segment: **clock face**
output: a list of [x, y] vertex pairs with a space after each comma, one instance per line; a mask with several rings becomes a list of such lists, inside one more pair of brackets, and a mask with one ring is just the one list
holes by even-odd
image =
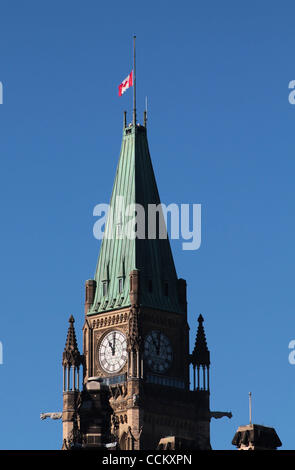
[[127, 359], [127, 345], [125, 336], [121, 331], [113, 330], [105, 335], [100, 345], [99, 350], [99, 361], [102, 368], [105, 372], [111, 373], [115, 373], [121, 370], [125, 364]]
[[166, 372], [169, 368], [172, 362], [172, 348], [169, 340], [161, 331], [153, 330], [146, 336], [144, 344], [144, 355], [146, 362], [150, 369], [157, 373], [162, 373]]

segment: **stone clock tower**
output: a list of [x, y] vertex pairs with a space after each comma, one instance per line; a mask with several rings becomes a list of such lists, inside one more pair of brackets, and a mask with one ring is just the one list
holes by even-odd
[[[187, 318], [186, 281], [177, 277], [168, 237], [162, 238], [158, 234], [163, 216], [161, 210], [157, 210], [156, 236], [148, 237], [149, 222], [148, 209], [150, 205], [159, 206], [160, 200], [148, 148], [146, 119], [144, 115], [144, 125], [134, 124], [127, 125], [125, 112], [122, 145], [111, 200], [105, 235], [102, 242], [94, 279], [86, 281], [85, 320], [83, 331], [83, 355], [78, 352], [72, 316], [63, 359], [64, 374], [63, 449], [75, 446], [90, 447], [114, 447], [120, 449], [210, 449], [209, 367], [210, 359], [203, 327], [203, 318], [199, 316], [199, 324], [194, 350], [190, 354], [189, 345], [189, 329]], [[137, 224], [137, 237], [126, 237], [131, 218], [129, 211], [132, 204], [144, 208], [144, 217]], [[83, 372], [83, 385], [77, 375], [82, 366]]]

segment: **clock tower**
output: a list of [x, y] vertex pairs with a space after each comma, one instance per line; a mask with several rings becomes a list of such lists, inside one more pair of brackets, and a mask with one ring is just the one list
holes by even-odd
[[[159, 234], [163, 216], [160, 200], [149, 151], [147, 136], [146, 113], [143, 126], [134, 122], [128, 126], [124, 112], [123, 136], [104, 237], [102, 241], [94, 278], [86, 281], [85, 310], [85, 321], [83, 329], [83, 355], [78, 352], [76, 341], [71, 352], [67, 351], [68, 340], [64, 354], [64, 372], [69, 375], [83, 366], [83, 383], [79, 391], [78, 379], [72, 383], [68, 376], [64, 381], [64, 441], [63, 448], [79, 445], [85, 447], [99, 447], [112, 445], [119, 449], [210, 449], [209, 367], [210, 361], [203, 324], [203, 319], [200, 315], [195, 347], [191, 354], [189, 348], [189, 328], [187, 318], [186, 282], [177, 275], [168, 237]], [[155, 209], [157, 223], [154, 236], [150, 237], [151, 229], [150, 207]], [[132, 222], [136, 230], [136, 236], [128, 236]], [[136, 210], [136, 219], [130, 219], [130, 207]], [[70, 326], [73, 338], [73, 318]]]

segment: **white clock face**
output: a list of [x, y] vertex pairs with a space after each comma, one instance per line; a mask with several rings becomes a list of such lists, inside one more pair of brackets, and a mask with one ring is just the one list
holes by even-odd
[[103, 370], [109, 373], [115, 373], [121, 370], [125, 364], [127, 359], [127, 345], [125, 336], [121, 331], [113, 330], [104, 336], [99, 348], [99, 361], [101, 366]]
[[161, 331], [153, 330], [146, 336], [144, 344], [144, 355], [146, 362], [150, 369], [157, 373], [163, 373], [167, 371], [170, 366], [172, 362], [172, 348], [169, 340]]

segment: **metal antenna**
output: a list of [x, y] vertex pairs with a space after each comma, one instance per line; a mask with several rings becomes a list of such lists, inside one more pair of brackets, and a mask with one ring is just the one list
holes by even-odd
[[136, 37], [134, 34], [133, 41], [133, 63], [134, 61], [133, 68], [133, 110], [133, 124], [135, 127], [136, 123], [136, 50], [135, 45], [136, 41]]
[[252, 422], [252, 394], [253, 393], [249, 392], [249, 423], [251, 426]]
[[144, 119], [144, 127], [146, 127], [147, 123], [147, 96], [146, 99], [145, 104]]

